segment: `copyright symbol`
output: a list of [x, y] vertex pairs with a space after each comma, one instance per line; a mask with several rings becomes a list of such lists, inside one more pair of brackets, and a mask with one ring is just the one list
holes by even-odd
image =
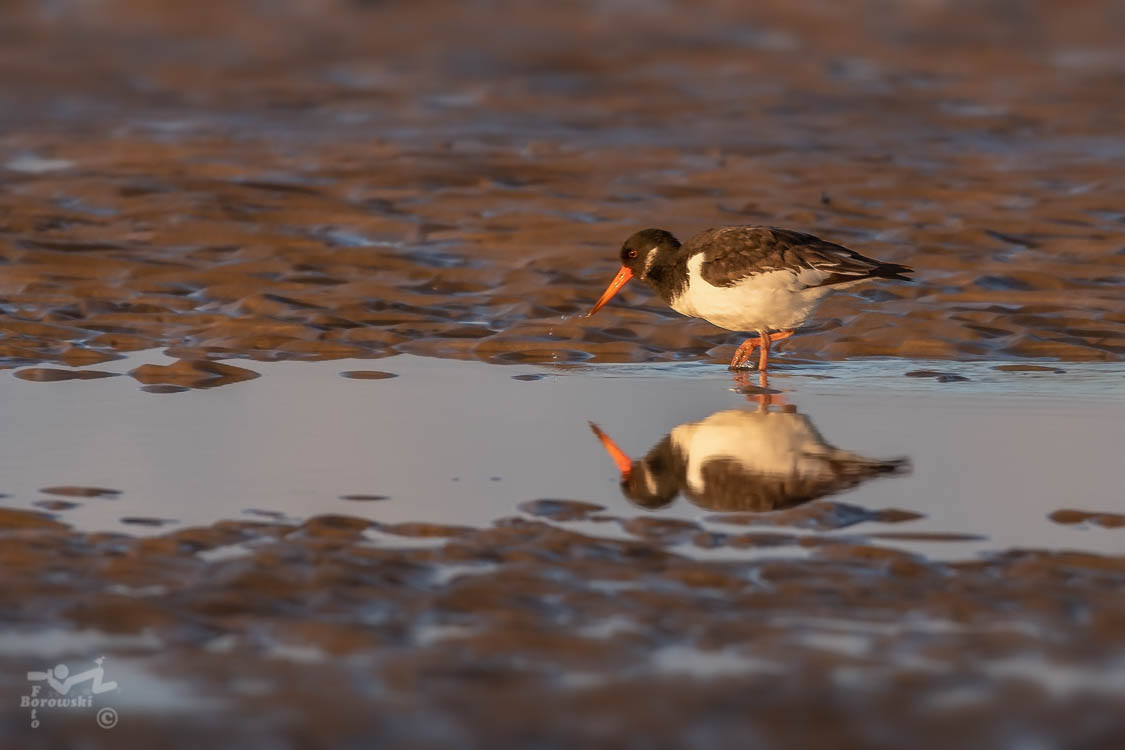
[[118, 713], [112, 708], [103, 708], [98, 711], [96, 715], [97, 724], [104, 729], [110, 729], [117, 725], [118, 719]]

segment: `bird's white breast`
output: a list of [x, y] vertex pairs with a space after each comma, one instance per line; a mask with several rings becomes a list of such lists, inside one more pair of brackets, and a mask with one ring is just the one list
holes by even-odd
[[701, 270], [704, 255], [700, 252], [688, 261], [688, 282], [685, 288], [671, 303], [672, 308], [684, 315], [702, 318], [715, 325], [733, 331], [787, 330], [801, 326], [812, 316], [821, 300], [831, 290], [821, 287], [806, 287], [817, 280], [804, 276], [822, 273], [812, 269], [767, 271], [750, 276], [734, 285], [727, 287], [715, 286], [704, 280]]

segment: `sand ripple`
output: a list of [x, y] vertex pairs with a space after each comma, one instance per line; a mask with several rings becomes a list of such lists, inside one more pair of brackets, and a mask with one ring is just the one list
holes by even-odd
[[[875, 287], [827, 303], [815, 327], [780, 347], [801, 357], [1034, 358], [1109, 360], [1125, 359], [1125, 181], [1119, 164], [1125, 150], [1119, 81], [1124, 66], [1108, 0], [1079, 15], [1053, 4], [1001, 16], [988, 5], [929, 3], [857, 6], [829, 22], [784, 3], [711, 2], [708, 13], [677, 14], [672, 3], [640, 12], [621, 2], [570, 9], [502, 2], [512, 34], [486, 34], [499, 11], [472, 3], [443, 6], [322, 0], [315, 18], [284, 2], [279, 23], [264, 23], [240, 4], [211, 6], [205, 28], [177, 5], [117, 0], [90, 6], [63, 22], [19, 3], [9, 12], [0, 72], [5, 127], [0, 149], [5, 188], [0, 193], [0, 365], [97, 363], [131, 350], [165, 346], [176, 358], [326, 359], [412, 353], [505, 363], [727, 359], [738, 336], [675, 316], [636, 289], [591, 321], [581, 317], [613, 272], [615, 248], [635, 228], [658, 223], [681, 233], [729, 223], [773, 223], [819, 233], [870, 254], [917, 267], [918, 283]], [[397, 31], [425, 21], [431, 56]]]

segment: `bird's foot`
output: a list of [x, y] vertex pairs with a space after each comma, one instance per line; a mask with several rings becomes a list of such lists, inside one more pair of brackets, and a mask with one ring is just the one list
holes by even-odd
[[788, 330], [775, 333], [762, 332], [759, 337], [747, 339], [737, 349], [730, 363], [730, 369], [734, 370], [743, 369], [755, 348], [760, 348], [761, 352], [759, 358], [757, 369], [763, 372], [767, 369], [770, 349], [773, 342], [785, 339], [794, 335], [795, 330]]
[[744, 368], [752, 353], [761, 343], [760, 338], [750, 338], [743, 342], [736, 350], [728, 368], [732, 370], [738, 370]]

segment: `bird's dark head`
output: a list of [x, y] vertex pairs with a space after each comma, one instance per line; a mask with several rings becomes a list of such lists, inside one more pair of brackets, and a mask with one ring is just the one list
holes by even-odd
[[620, 252], [620, 257], [623, 267], [629, 268], [637, 278], [644, 279], [653, 266], [671, 258], [682, 245], [671, 233], [661, 229], [650, 228], [634, 233], [624, 243]]
[[621, 269], [592, 309], [590, 315], [596, 313], [632, 278], [647, 279], [651, 270], [655, 267], [669, 263], [682, 244], [671, 233], [660, 229], [650, 228], [634, 233], [625, 241], [620, 251]]

